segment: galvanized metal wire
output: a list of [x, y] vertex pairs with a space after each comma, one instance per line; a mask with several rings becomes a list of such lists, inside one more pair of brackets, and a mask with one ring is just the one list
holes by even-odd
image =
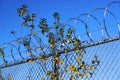
[[[83, 77], [84, 80], [119, 80], [120, 78], [120, 58], [119, 60], [120, 54], [119, 55], [120, 49], [120, 24], [119, 20], [120, 16], [117, 16], [108, 8], [115, 4], [120, 4], [118, 1], [110, 3], [106, 8], [97, 8], [88, 13], [82, 14], [79, 16], [75, 18], [71, 18], [63, 24], [57, 24], [61, 26], [63, 26], [67, 31], [68, 27], [73, 28], [74, 32], [74, 37], [75, 37], [79, 38], [82, 43], [79, 47], [79, 49], [83, 50], [82, 52], [84, 55], [84, 61], [88, 63], [88, 64], [92, 63], [90, 61], [92, 60], [94, 55], [98, 55], [98, 57], [100, 61], [100, 63], [93, 74], [94, 75], [87, 77], [89, 78]], [[43, 37], [39, 32], [41, 31], [38, 31], [33, 37], [33, 33], [29, 34], [26, 36], [13, 41], [2, 44], [0, 46], [4, 51], [4, 57], [0, 58], [0, 79], [3, 80], [50, 80], [51, 78], [46, 73], [49, 71], [53, 71], [54, 69], [53, 61], [55, 56], [59, 55], [59, 56], [63, 61], [61, 65], [60, 66], [60, 61], [57, 66], [58, 68], [59, 66], [58, 74], [59, 72], [58, 77], [62, 77], [62, 80], [70, 80], [71, 76], [71, 73], [63, 70], [69, 70], [69, 66], [73, 63], [75, 67], [76, 66], [80, 65], [76, 62], [76, 56], [77, 56], [81, 55], [75, 53], [76, 47], [72, 47], [69, 45], [64, 44], [64, 49], [60, 50], [62, 49], [57, 48], [58, 52], [51, 51], [48, 46], [48, 43], [46, 42], [46, 38], [41, 38]], [[108, 26], [106, 22], [107, 22], [106, 15], [109, 15], [107, 14], [111, 15], [115, 22], [114, 24]], [[102, 19], [99, 19], [98, 16], [95, 16], [94, 13], [100, 11], [104, 12], [100, 15], [103, 15]], [[23, 46], [22, 42], [25, 40], [29, 41], [31, 45], [28, 47]], [[79, 80], [80, 76], [79, 75], [75, 75], [75, 80]], [[94, 24], [95, 29], [89, 24]], [[43, 60], [40, 60], [39, 56], [41, 56]], [[32, 35], [32, 39], [30, 41], [29, 39]], [[114, 31], [109, 31], [111, 29]], [[29, 60], [34, 60], [30, 62]], [[115, 30], [117, 29], [118, 31]], [[81, 32], [79, 31], [82, 30]]]

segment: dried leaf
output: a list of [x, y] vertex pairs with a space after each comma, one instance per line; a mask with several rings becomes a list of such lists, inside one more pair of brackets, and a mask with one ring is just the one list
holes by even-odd
[[55, 61], [56, 59], [58, 62], [59, 58], [60, 57], [55, 57]]
[[80, 40], [76, 39], [74, 42], [74, 46], [79, 46], [81, 44]]
[[79, 47], [76, 47], [75, 50], [79, 50]]
[[9, 78], [11, 80], [12, 80], [13, 77], [10, 73]]
[[43, 57], [41, 56], [37, 57], [42, 61], [45, 61]]
[[73, 78], [69, 79], [72, 80], [76, 80]]
[[80, 78], [80, 80], [83, 80], [83, 78]]
[[77, 69], [75, 69], [74, 72], [76, 74], [78, 74], [79, 73]]
[[81, 58], [84, 58], [84, 55], [81, 55]]
[[32, 59], [28, 59], [30, 60], [26, 61], [31, 63], [35, 60]]
[[90, 70], [92, 71], [93, 70], [93, 66], [90, 66]]
[[60, 57], [60, 64], [63, 64], [63, 61]]
[[43, 78], [41, 78], [41, 80], [46, 80]]
[[95, 66], [93, 70], [96, 71], [96, 67]]
[[50, 75], [52, 72], [51, 71], [47, 71], [47, 75]]
[[51, 79], [55, 79], [57, 76], [54, 74], [53, 73], [50, 77]]
[[85, 73], [85, 76], [88, 77], [90, 75], [87, 73]]
[[51, 47], [55, 47], [57, 45], [55, 43], [51, 43], [50, 46]]
[[84, 65], [82, 63], [78, 65], [81, 67]]
[[79, 63], [80, 62], [80, 58], [78, 57], [77, 56], [76, 61]]
[[67, 72], [67, 70], [64, 70], [64, 72]]
[[67, 48], [66, 50], [65, 48], [64, 52], [68, 52]]
[[70, 66], [69, 65], [70, 71], [74, 71], [75, 70], [74, 65], [75, 64], [72, 64]]
[[68, 30], [68, 32], [67, 36], [70, 37], [73, 31], [70, 27]]

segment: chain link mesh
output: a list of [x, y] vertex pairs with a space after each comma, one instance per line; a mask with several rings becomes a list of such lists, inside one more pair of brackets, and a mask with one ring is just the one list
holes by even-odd
[[[23, 46], [19, 44], [22, 39], [24, 42], [24, 38], [20, 38], [14, 41], [0, 45], [0, 55], [2, 55], [2, 58], [0, 58], [0, 80], [119, 80], [120, 78], [120, 53], [119, 55], [120, 49], [120, 37], [119, 22], [118, 17], [116, 17], [113, 13], [113, 11], [109, 10], [109, 7], [114, 4], [120, 4], [120, 2], [113, 2], [110, 4], [105, 8], [98, 8], [91, 11], [90, 13], [86, 14], [82, 14], [78, 17], [69, 19], [68, 21], [63, 24], [68, 27], [68, 26], [73, 28], [74, 32], [74, 37], [78, 37], [83, 44], [80, 45], [80, 47], [73, 47], [70, 43], [70, 45], [65, 46], [65, 48], [61, 50], [52, 50], [48, 48], [50, 47], [46, 47], [47, 42], [46, 41], [47, 39], [39, 33], [31, 39], [30, 43], [31, 45], [32, 43], [32, 48]], [[99, 17], [92, 13], [97, 12], [102, 9], [104, 15], [102, 20], [100, 19], [99, 21]], [[107, 25], [107, 21], [109, 21], [106, 15], [114, 17], [114, 24]], [[100, 61], [96, 63], [99, 63], [94, 65], [94, 64], [93, 60], [94, 58], [100, 60]], [[25, 36], [26, 40], [29, 37], [31, 38], [31, 35], [29, 36]], [[41, 42], [41, 37], [43, 38], [44, 37], [42, 44]], [[30, 45], [27, 42], [23, 45]], [[81, 24], [82, 24], [82, 27], [77, 27]], [[1, 49], [4, 49], [4, 53], [7, 53], [3, 55], [3, 50]], [[97, 65], [97, 67], [95, 67], [91, 66], [91, 64], [95, 66]], [[79, 17], [85, 17], [85, 20], [82, 18]], [[95, 27], [94, 28], [91, 26], [95, 25]], [[57, 51], [58, 55], [54, 52]], [[67, 30], [66, 26], [64, 30]], [[80, 30], [84, 30], [82, 31], [80, 33]], [[84, 29], [80, 29], [84, 27]], [[55, 78], [58, 77], [59, 79]], [[40, 35], [40, 37], [37, 36]], [[103, 21], [102, 23], [100, 22]]]
[[[85, 58], [84, 58], [86, 62], [90, 63], [90, 62], [95, 54], [99, 56], [99, 58], [101, 61], [100, 65], [98, 66], [96, 71], [94, 73], [92, 77], [89, 76], [88, 78], [84, 77], [84, 80], [108, 80], [106, 79], [113, 80], [119, 80], [120, 78], [120, 60], [119, 61], [120, 53], [119, 55], [120, 49], [119, 51], [120, 45], [120, 41], [115, 41], [108, 43], [86, 48], [86, 53], [84, 55]], [[1, 69], [1, 74], [6, 80], [10, 80], [10, 76], [12, 76], [12, 80], [42, 80], [43, 77], [46, 80], [50, 80], [50, 78], [46, 73], [52, 69], [52, 64], [53, 60], [51, 59], [54, 57], [49, 57], [47, 61], [43, 62], [38, 60], [30, 63], [29, 62], [13, 66]], [[70, 64], [74, 62], [76, 67], [77, 65], [75, 53], [70, 52], [70, 53], [61, 54], [60, 56], [63, 60], [63, 66], [61, 66], [59, 67], [59, 71], [61, 74], [66, 64], [66, 69], [68, 69]], [[61, 75], [63, 76], [63, 80], [69, 80], [70, 78], [70, 73], [68, 72], [64, 72], [64, 73], [59, 75], [59, 76]], [[75, 79], [75, 80], [79, 80], [80, 76], [76, 76]]]

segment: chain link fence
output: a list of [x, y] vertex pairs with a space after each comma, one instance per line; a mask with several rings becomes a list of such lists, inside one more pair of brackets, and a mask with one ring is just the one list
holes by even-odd
[[[65, 30], [69, 29], [67, 27], [73, 28], [74, 32], [73, 36], [78, 38], [81, 42], [82, 44], [76, 47], [74, 47], [70, 44], [65, 43], [61, 45], [60, 43], [58, 46], [60, 45], [64, 47], [62, 48], [54, 48], [58, 50], [51, 49], [46, 45], [49, 44], [45, 41], [48, 40], [38, 32], [37, 33], [35, 37], [32, 33], [32, 38], [33, 37], [31, 41], [30, 40], [31, 47], [28, 46], [26, 47], [27, 44], [19, 44], [26, 38], [31, 36], [28, 35], [23, 38], [16, 38], [18, 39], [8, 43], [5, 43], [0, 45], [0, 56], [1, 54], [0, 63], [0, 80], [119, 80], [120, 78], [120, 58], [119, 60], [120, 54], [119, 55], [120, 49], [120, 40], [119, 42], [120, 36], [120, 29], [119, 16], [116, 16], [112, 10], [111, 6], [115, 5], [119, 6], [120, 2], [112, 2], [105, 8], [98, 8], [93, 10], [89, 13], [81, 14], [79, 17], [75, 18], [71, 18], [66, 22], [64, 23], [65, 29]], [[103, 12], [102, 18], [98, 16], [100, 12], [99, 11]], [[108, 25], [108, 22], [112, 24]], [[41, 43], [41, 37], [43, 38]], [[112, 23], [110, 20], [112, 20], [113, 19]]]

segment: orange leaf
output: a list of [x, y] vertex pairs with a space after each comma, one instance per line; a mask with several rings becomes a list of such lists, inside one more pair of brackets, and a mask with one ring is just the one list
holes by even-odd
[[43, 78], [41, 78], [41, 80], [46, 80]]

